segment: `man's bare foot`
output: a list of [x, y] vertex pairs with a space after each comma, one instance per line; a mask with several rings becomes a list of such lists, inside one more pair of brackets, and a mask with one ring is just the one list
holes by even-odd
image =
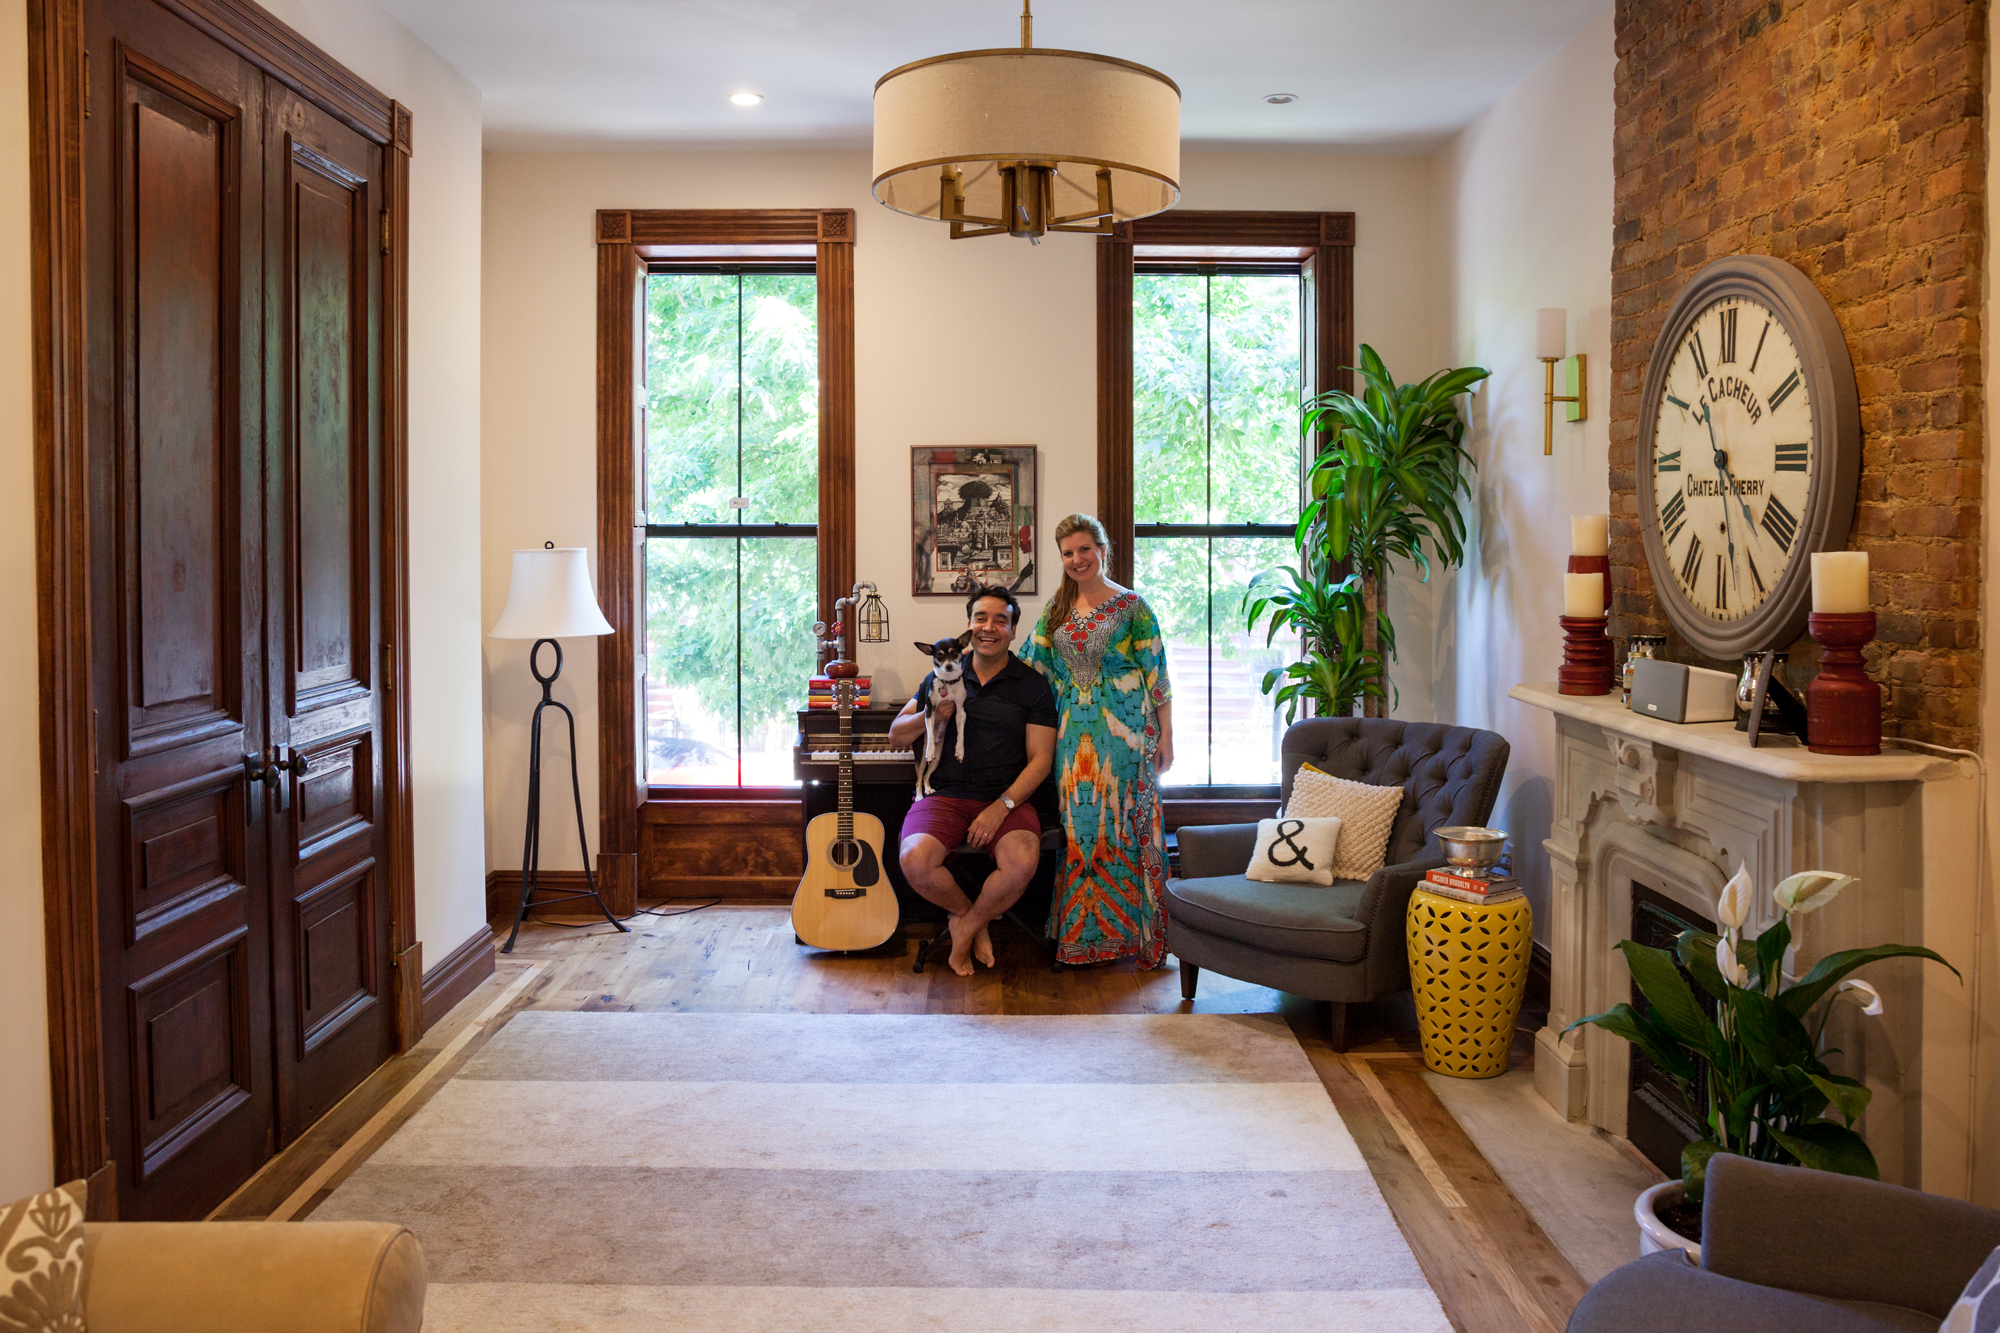
[[961, 976], [971, 976], [975, 972], [971, 954], [973, 943], [973, 931], [964, 927], [964, 916], [952, 916], [949, 927], [952, 940], [949, 964], [954, 972]]
[[973, 957], [981, 964], [989, 968], [995, 967], [995, 956], [988, 926], [982, 924], [975, 934], [972, 946]]

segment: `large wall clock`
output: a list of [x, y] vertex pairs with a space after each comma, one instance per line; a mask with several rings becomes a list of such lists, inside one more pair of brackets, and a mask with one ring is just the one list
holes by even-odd
[[1747, 255], [1719, 259], [1703, 268], [1676, 299], [1651, 356], [1643, 389], [1638, 441], [1637, 488], [1641, 536], [1659, 602], [1672, 624], [1699, 651], [1718, 658], [1790, 644], [1803, 630], [1810, 603], [1810, 552], [1844, 548], [1853, 516], [1861, 457], [1860, 413], [1852, 363], [1831, 307], [1804, 275], [1781, 259]]

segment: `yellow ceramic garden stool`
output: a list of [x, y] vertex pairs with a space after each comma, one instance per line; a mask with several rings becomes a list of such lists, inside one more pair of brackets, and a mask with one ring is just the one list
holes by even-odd
[[1532, 946], [1532, 915], [1525, 896], [1493, 904], [1467, 903], [1418, 888], [1412, 893], [1407, 914], [1407, 936], [1412, 989], [1415, 997], [1421, 1045], [1426, 1066], [1438, 1072], [1464, 1078], [1492, 1078], [1507, 1070], [1517, 1017], [1524, 993]]

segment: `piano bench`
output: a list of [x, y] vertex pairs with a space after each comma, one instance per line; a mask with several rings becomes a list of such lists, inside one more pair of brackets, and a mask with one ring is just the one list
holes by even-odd
[[[1007, 910], [1000, 919], [1010, 922], [1031, 939], [1046, 944], [1052, 972], [1062, 972], [1065, 966], [1055, 958], [1053, 942], [1047, 940], [1047, 929], [1035, 929], [1017, 910], [1045, 882], [1052, 890], [1054, 870], [1065, 849], [1065, 832], [1059, 824], [1042, 830], [1040, 863], [1036, 875], [1014, 907]], [[964, 844], [947, 853], [945, 864], [968, 897], [976, 898], [990, 867], [991, 854], [988, 848]], [[911, 972], [921, 974], [932, 955], [941, 947], [948, 950], [950, 942], [948, 917], [932, 937], [919, 945]]]

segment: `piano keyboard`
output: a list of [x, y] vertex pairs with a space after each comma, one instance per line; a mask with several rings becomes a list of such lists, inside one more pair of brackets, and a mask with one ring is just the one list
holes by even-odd
[[[887, 749], [856, 749], [851, 756], [854, 763], [885, 762], [909, 763], [914, 761], [914, 751], [910, 749], [891, 750]], [[837, 749], [803, 751], [799, 757], [802, 762], [819, 763], [838, 763], [840, 756]]]

